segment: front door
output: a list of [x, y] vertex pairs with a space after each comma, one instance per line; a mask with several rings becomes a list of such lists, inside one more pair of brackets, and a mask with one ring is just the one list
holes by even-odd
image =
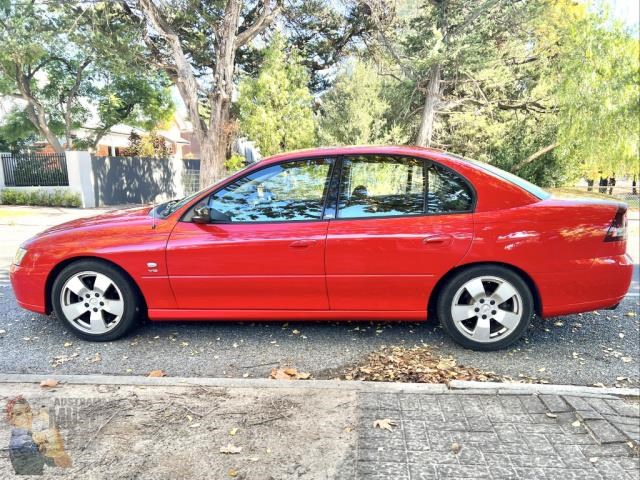
[[190, 223], [188, 215], [174, 227], [167, 246], [167, 262], [170, 280], [180, 309], [281, 310], [328, 310], [328, 302], [325, 279], [324, 258], [328, 221], [323, 220], [324, 203], [334, 162], [329, 158], [291, 161], [272, 165], [251, 172], [212, 194], [205, 202], [216, 212], [218, 220], [208, 224]]
[[336, 218], [330, 222], [327, 238], [326, 262], [328, 291], [332, 310], [397, 311], [426, 312], [429, 295], [437, 280], [463, 258], [471, 243], [473, 234], [472, 193], [466, 182], [450, 170], [422, 159], [387, 156], [344, 157], [340, 184]]

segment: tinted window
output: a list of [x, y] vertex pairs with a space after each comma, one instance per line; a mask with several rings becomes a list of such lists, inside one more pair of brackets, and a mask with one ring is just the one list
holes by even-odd
[[424, 199], [425, 185], [424, 164], [422, 160], [411, 158], [372, 156], [363, 157], [344, 157], [340, 188], [338, 218], [350, 218], [420, 214], [424, 212]]
[[472, 209], [472, 203], [473, 199], [471, 191], [469, 187], [457, 174], [438, 165], [431, 164], [428, 169], [427, 213], [449, 213], [469, 211]]
[[209, 206], [229, 216], [232, 222], [257, 222], [307, 220], [313, 220], [322, 218], [324, 194], [328, 184], [332, 161], [327, 159], [315, 159], [278, 164], [253, 172], [237, 180], [230, 185], [212, 195]]

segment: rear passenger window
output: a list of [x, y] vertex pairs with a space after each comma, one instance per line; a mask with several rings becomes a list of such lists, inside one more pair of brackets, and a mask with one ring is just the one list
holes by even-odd
[[423, 161], [418, 159], [397, 157], [369, 156], [360, 157], [345, 157], [343, 162], [338, 213], [338, 218], [354, 218], [384, 216], [394, 216], [418, 214], [424, 213], [425, 176]]
[[427, 173], [427, 213], [435, 214], [438, 213], [451, 213], [471, 211], [473, 198], [469, 187], [458, 175], [453, 172], [435, 164], [431, 164], [428, 168]]
[[459, 175], [445, 168], [420, 159], [408, 157], [391, 157], [370, 155], [372, 156], [345, 157], [343, 161], [337, 218], [359, 218], [429, 214], [444, 214], [472, 211], [473, 197], [470, 187]]

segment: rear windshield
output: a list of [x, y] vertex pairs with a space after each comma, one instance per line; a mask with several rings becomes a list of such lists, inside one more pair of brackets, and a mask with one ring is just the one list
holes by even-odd
[[518, 186], [541, 200], [549, 198], [551, 194], [540, 187], [513, 174], [486, 163], [450, 154], [452, 157], [466, 161], [507, 181]]

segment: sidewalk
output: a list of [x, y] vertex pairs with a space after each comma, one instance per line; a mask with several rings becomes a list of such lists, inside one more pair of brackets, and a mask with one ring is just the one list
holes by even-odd
[[[39, 377], [0, 375], [0, 405], [14, 404], [11, 417], [15, 437], [18, 410], [29, 413], [34, 439], [48, 438], [45, 477], [130, 479], [134, 478], [173, 479], [177, 478], [282, 480], [379, 479], [491, 478], [496, 479], [637, 479], [639, 474], [640, 406], [637, 399], [624, 399], [599, 389], [453, 382], [454, 390], [443, 385], [381, 384], [355, 382], [148, 378], [103, 376], [100, 384], [92, 383], [97, 377], [63, 377], [56, 388], [40, 388]], [[0, 452], [0, 479], [15, 478], [7, 449]], [[0, 422], [0, 450], [11, 443], [12, 425]], [[58, 430], [63, 438], [64, 451], [56, 447]], [[379, 419], [391, 429], [374, 428]], [[26, 401], [10, 402], [17, 395], [23, 395]]]

